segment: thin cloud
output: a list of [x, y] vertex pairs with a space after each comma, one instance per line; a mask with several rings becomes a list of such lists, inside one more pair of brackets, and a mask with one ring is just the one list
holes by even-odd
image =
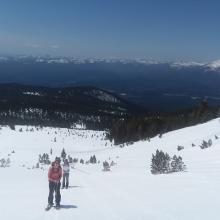
[[59, 49], [60, 47], [60, 45], [57, 45], [56, 44], [48, 46], [53, 49]]
[[27, 47], [37, 49], [41, 48], [42, 47], [38, 44], [33, 44], [29, 43], [24, 45]]

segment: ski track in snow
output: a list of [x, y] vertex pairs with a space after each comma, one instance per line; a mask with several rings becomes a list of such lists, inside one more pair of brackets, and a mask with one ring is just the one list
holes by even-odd
[[[112, 146], [109, 141], [104, 140], [102, 132], [48, 128], [34, 132], [26, 131], [26, 126], [16, 126], [16, 131], [12, 131], [7, 127], [3, 127], [0, 131], [0, 158], [7, 158], [10, 153], [11, 164], [10, 168], [0, 168], [1, 179], [0, 184], [0, 219], [9, 220], [19, 219], [26, 220], [65, 220], [74, 219], [81, 220], [85, 219], [110, 220], [143, 220], [147, 219], [154, 220], [205, 220], [209, 219], [220, 220], [219, 208], [220, 200], [220, 139], [215, 140], [215, 135], [220, 136], [220, 123], [218, 118], [207, 123], [174, 131], [164, 134], [161, 138], [155, 137], [149, 141], [141, 141], [123, 148]], [[94, 154], [101, 163], [93, 165], [75, 164], [75, 169], [71, 169], [69, 189], [61, 189], [61, 210], [53, 209], [45, 211], [49, 189], [47, 175], [48, 166], [41, 166], [45, 169], [31, 169], [38, 159], [38, 154], [49, 153], [51, 148], [53, 149], [53, 158], [61, 153], [62, 147], [72, 156], [88, 160]], [[151, 175], [150, 170], [151, 156], [157, 149], [161, 149], [171, 155], [181, 155], [187, 167], [187, 172], [159, 175]], [[111, 168], [110, 172], [102, 172], [102, 162], [105, 160], [109, 161], [114, 160], [117, 164]], [[203, 140], [212, 139], [214, 145], [207, 149], [201, 150], [199, 146]], [[177, 151], [177, 145], [184, 146], [184, 150]], [[18, 132], [21, 127], [24, 132]], [[15, 149], [14, 155], [10, 152]], [[196, 146], [192, 147], [193, 142]]]

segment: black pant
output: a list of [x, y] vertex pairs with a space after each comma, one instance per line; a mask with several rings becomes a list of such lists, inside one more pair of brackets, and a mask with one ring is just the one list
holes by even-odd
[[58, 204], [59, 206], [61, 198], [60, 189], [61, 184], [60, 182], [56, 183], [51, 181], [49, 181], [49, 190], [48, 203], [52, 205], [53, 203], [53, 195], [55, 191], [55, 198], [56, 204]]
[[63, 180], [62, 185], [63, 189], [64, 187], [68, 188], [69, 184], [69, 173], [63, 173]]

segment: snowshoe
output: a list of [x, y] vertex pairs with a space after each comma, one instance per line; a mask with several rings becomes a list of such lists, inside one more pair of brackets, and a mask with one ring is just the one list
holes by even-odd
[[53, 204], [48, 204], [46, 208], [45, 209], [46, 211], [50, 210], [53, 206]]
[[60, 204], [56, 204], [55, 209], [60, 209]]

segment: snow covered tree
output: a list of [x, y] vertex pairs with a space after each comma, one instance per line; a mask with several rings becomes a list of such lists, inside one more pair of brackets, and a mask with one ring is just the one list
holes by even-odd
[[104, 161], [103, 164], [103, 171], [110, 171], [110, 166], [108, 162], [106, 161]]
[[10, 158], [7, 158], [6, 163], [6, 167], [9, 167], [11, 162]]
[[184, 146], [178, 146], [177, 149], [179, 151], [184, 149]]
[[13, 124], [9, 124], [9, 126], [11, 130], [15, 130], [15, 125]]
[[90, 163], [95, 164], [97, 161], [96, 156], [94, 155], [90, 157]]
[[61, 153], [61, 157], [63, 160], [66, 159], [66, 153], [64, 148], [63, 148]]
[[175, 154], [172, 158], [172, 161], [168, 154], [161, 151], [157, 150], [155, 156], [154, 154], [152, 155], [151, 172], [153, 174], [159, 174], [163, 173], [178, 172], [183, 171], [187, 168], [182, 160], [182, 157], [177, 157]]
[[212, 145], [212, 140], [210, 138], [208, 141], [208, 146], [211, 147]]
[[0, 167], [5, 167], [6, 160], [3, 158], [0, 160]]
[[91, 156], [89, 162], [92, 163], [93, 163], [93, 156]]
[[110, 166], [112, 166], [116, 165], [116, 162], [112, 161], [111, 160]]
[[0, 161], [0, 167], [5, 167], [3, 168], [8, 167], [9, 167], [11, 162], [9, 157], [8, 159], [7, 157], [7, 161], [5, 158], [2, 158]]
[[157, 150], [155, 156], [154, 154], [152, 155], [151, 168], [151, 173], [154, 174], [166, 173], [170, 171], [170, 156], [166, 153], [165, 153], [162, 151]]
[[[78, 158], [74, 158], [73, 161], [73, 163], [77, 163], [78, 162]], [[80, 162], [82, 160], [81, 158]]]
[[208, 142], [204, 140], [203, 140], [202, 144], [200, 146], [201, 149], [204, 149], [209, 147]]
[[50, 164], [49, 155], [46, 153], [42, 154], [44, 155], [39, 155], [39, 159], [38, 162], [44, 164]]
[[[73, 159], [69, 154], [68, 156], [68, 161], [69, 163], [73, 163]], [[78, 163], [78, 160], [77, 161]]]
[[171, 171], [174, 172], [178, 172], [183, 171], [186, 169], [186, 165], [185, 167], [183, 160], [182, 162], [182, 157], [179, 156], [178, 158], [176, 155], [174, 155], [171, 162]]

